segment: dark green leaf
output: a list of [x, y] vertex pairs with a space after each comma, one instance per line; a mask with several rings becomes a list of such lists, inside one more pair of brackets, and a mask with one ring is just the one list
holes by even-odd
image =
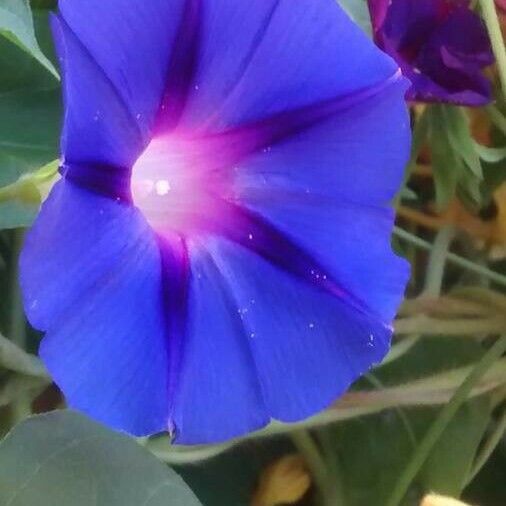
[[32, 171], [49, 162], [57, 157], [58, 136], [60, 117], [60, 105], [59, 90], [55, 89], [50, 90], [30, 89], [25, 88], [0, 95], [0, 116], [2, 120], [0, 124], [0, 186], [13, 182], [23, 174]]
[[[37, 169], [57, 157], [61, 112], [59, 84], [32, 58], [15, 45], [5, 41], [0, 36], [0, 116], [2, 120], [0, 124], [0, 188], [11, 184], [24, 175]], [[0, 203], [0, 229], [24, 227], [31, 225], [38, 210], [38, 203], [17, 199]], [[51, 43], [46, 12], [38, 12], [35, 17], [37, 32], [44, 47], [49, 51]]]
[[35, 35], [34, 24], [30, 7], [28, 0], [0, 0], [0, 33], [16, 44], [38, 61], [42, 65], [55, 77], [58, 78], [58, 73], [53, 65], [40, 48]]
[[15, 428], [0, 445], [0, 504], [12, 506], [55, 506], [59, 505], [88, 506], [196, 506], [200, 504], [192, 492], [176, 473], [161, 463], [134, 441], [126, 436], [112, 432], [76, 413], [69, 411], [59, 411], [29, 419]]
[[[445, 430], [433, 451], [422, 471], [420, 479], [427, 490], [431, 490], [441, 494], [458, 497], [463, 490], [477, 452], [479, 444], [483, 437], [491, 416], [491, 406], [488, 398], [479, 398], [473, 400], [461, 408]], [[421, 417], [416, 418], [419, 427], [425, 431], [433, 415], [429, 415], [425, 420]]]
[[[350, 506], [364, 506], [384, 504], [398, 478], [411, 458], [415, 445], [419, 442], [440, 408], [419, 407], [394, 409], [375, 415], [342, 423], [331, 429], [335, 448], [335, 453], [344, 487], [345, 505]], [[459, 495], [463, 487], [480, 442], [490, 417], [490, 406], [488, 397], [473, 400], [462, 408], [446, 429], [405, 499], [404, 505], [419, 504], [420, 496], [430, 491]], [[470, 340], [464, 341], [458, 338], [446, 339], [438, 337], [422, 339], [408, 351], [402, 359], [375, 370], [374, 375], [380, 378], [382, 383], [388, 385], [399, 385], [408, 381], [476, 362], [484, 351], [478, 342]]]

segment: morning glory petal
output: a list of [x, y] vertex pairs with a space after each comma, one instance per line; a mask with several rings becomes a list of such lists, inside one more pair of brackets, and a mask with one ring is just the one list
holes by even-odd
[[227, 241], [218, 239], [214, 241], [209, 240], [207, 246], [228, 287], [242, 321], [261, 385], [266, 407], [273, 418], [285, 422], [295, 422], [327, 407], [373, 364], [380, 361], [387, 352], [392, 331], [379, 320], [353, 308], [347, 301], [303, 280], [298, 280], [247, 250]]
[[63, 390], [70, 405], [111, 426], [140, 436], [166, 430], [168, 426], [168, 380], [169, 368], [161, 287], [161, 259], [156, 239], [136, 209], [78, 188], [69, 181], [61, 181], [56, 185], [28, 236], [21, 258], [22, 284], [27, 315], [34, 326], [46, 333], [39, 351], [54, 380]]
[[341, 200], [357, 203], [386, 205], [392, 200], [402, 181], [404, 166], [409, 155], [410, 129], [406, 106], [397, 99], [406, 90], [407, 80], [397, 79], [379, 91], [347, 107], [337, 108], [336, 112], [293, 134], [276, 143], [268, 143], [236, 165], [232, 196], [241, 201], [249, 201], [261, 196], [273, 199], [282, 199], [284, 194], [291, 198], [297, 194], [302, 202], [315, 200], [320, 197], [331, 197], [337, 201]]
[[[278, 200], [273, 199], [259, 200], [255, 203], [256, 212], [274, 227], [293, 241], [297, 246], [311, 256], [312, 262], [306, 263], [307, 278], [312, 279], [315, 285], [325, 284], [327, 280], [336, 284], [337, 290], [350, 295], [346, 300], [350, 305], [355, 299], [366, 312], [375, 315], [386, 324], [392, 321], [397, 311], [409, 274], [408, 264], [391, 252], [390, 236], [393, 225], [393, 212], [388, 209], [362, 206], [346, 203], [326, 204], [325, 208], [321, 208], [321, 202], [315, 200], [304, 202], [298, 199], [290, 200], [285, 198]], [[384, 268], [378, 269], [378, 264]]]
[[182, 362], [174, 401], [173, 420], [176, 430], [176, 442], [183, 444], [222, 441], [259, 428], [267, 424], [270, 418], [264, 403], [257, 372], [248, 342], [249, 334], [244, 325], [243, 316], [227, 284], [206, 248], [207, 241], [201, 243], [197, 241], [190, 246], [191, 274], [189, 283], [185, 334], [182, 340]]
[[[146, 1], [116, 0], [60, 0], [59, 5], [60, 15], [93, 61], [108, 81], [139, 127], [144, 137], [148, 136], [155, 120], [166, 85], [167, 75], [173, 54], [173, 50], [183, 17], [184, 9], [191, 0], [152, 0]], [[77, 80], [82, 72], [76, 68], [71, 76]], [[67, 57], [72, 60], [74, 56], [73, 52]]]
[[[393, 225], [393, 212], [387, 207], [400, 185], [409, 143], [409, 123], [405, 108], [397, 99], [405, 88], [405, 82], [398, 81], [376, 95], [349, 109], [342, 111], [306, 130], [249, 158], [240, 166], [235, 185], [235, 198], [295, 242], [347, 291], [387, 322], [395, 315], [408, 274], [406, 264], [391, 252], [390, 236]], [[368, 149], [357, 148], [357, 140], [367, 139]], [[398, 150], [400, 145], [405, 146], [405, 151]]]
[[70, 164], [89, 164], [94, 163], [116, 167], [129, 167], [134, 162], [143, 146], [142, 136], [131, 112], [119, 96], [115, 88], [93, 58], [75, 35], [61, 18], [53, 17], [52, 22], [53, 31], [63, 69], [63, 82], [65, 109], [64, 123], [61, 144], [64, 162]]
[[258, 120], [270, 115], [331, 99], [375, 85], [389, 78], [398, 69], [393, 61], [368, 43], [366, 36], [348, 17], [334, 0], [266, 0], [262, 2], [218, 0], [203, 1], [201, 43], [197, 69], [181, 128], [204, 127], [223, 128]]

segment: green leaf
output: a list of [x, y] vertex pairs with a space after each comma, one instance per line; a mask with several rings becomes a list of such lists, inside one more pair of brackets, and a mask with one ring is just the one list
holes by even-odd
[[59, 90], [55, 89], [49, 90], [25, 88], [8, 93], [0, 94], [0, 116], [2, 120], [0, 124], [0, 187], [16, 180], [23, 174], [34, 170], [57, 158], [58, 135], [61, 111], [60, 106]]
[[484, 199], [480, 188], [484, 178], [484, 170], [477, 144], [472, 137], [468, 118], [463, 110], [455, 106], [433, 105], [427, 109], [430, 119], [430, 141], [436, 191], [436, 202], [439, 210], [444, 209], [451, 198], [459, 191], [462, 200], [472, 207], [479, 207]]
[[[2, 120], [0, 124], [0, 188], [10, 185], [29, 173], [57, 158], [61, 112], [60, 85], [32, 58], [17, 46], [6, 41], [0, 37], [0, 116]], [[0, 202], [0, 229], [16, 228], [29, 226], [33, 222], [38, 210], [38, 203], [24, 199], [14, 199], [7, 201]], [[46, 11], [37, 11], [34, 16], [37, 33], [42, 44], [49, 53], [51, 46], [51, 41]]]
[[16, 200], [0, 203], [0, 230], [8, 229], [25, 228], [31, 226], [38, 212], [39, 206], [30, 203], [26, 203]]
[[464, 166], [461, 159], [457, 156], [451, 145], [445, 126], [445, 120], [441, 108], [434, 106], [430, 108], [430, 141], [432, 157], [432, 161], [436, 191], [436, 203], [439, 210], [444, 209], [455, 194], [460, 177], [464, 170]]
[[450, 144], [456, 154], [458, 154], [475, 176], [481, 179], [483, 178], [483, 172], [479, 156], [475, 149], [475, 143], [470, 132], [469, 121], [465, 114], [461, 109], [454, 106], [440, 106], [442, 115], [445, 119], [445, 125]]
[[[472, 400], [460, 409], [445, 430], [423, 468], [419, 479], [424, 485], [426, 489], [442, 494], [456, 497], [460, 496], [466, 484], [467, 478], [471, 469], [480, 443], [483, 438], [491, 417], [491, 405], [489, 399], [485, 397]], [[427, 428], [433, 415], [432, 413], [428, 418], [416, 417], [420, 431], [420, 438]]]
[[371, 21], [367, 4], [365, 0], [338, 0], [338, 2], [341, 6], [347, 13], [354, 22], [365, 32], [369, 35], [373, 34], [372, 33]]
[[[335, 459], [343, 488], [344, 504], [348, 506], [361, 506], [384, 505], [387, 498], [399, 475], [405, 466], [413, 449], [413, 443], [400, 418], [393, 410], [382, 414], [354, 420], [341, 424], [327, 431], [335, 449]], [[417, 504], [414, 499], [409, 504]]]
[[50, 72], [55, 77], [59, 79], [58, 72], [50, 61], [44, 54], [40, 48], [35, 35], [34, 24], [30, 7], [28, 0], [0, 0], [0, 33], [20, 47], [34, 58]]
[[[384, 505], [396, 482], [408, 463], [416, 445], [422, 438], [430, 424], [441, 408], [425, 407], [398, 408], [344, 422], [328, 429], [333, 442], [335, 456], [343, 485], [346, 506], [357, 506]], [[422, 494], [432, 491], [458, 496], [461, 492], [491, 415], [490, 397], [482, 396], [471, 400], [459, 410], [456, 416], [446, 428], [423, 469], [411, 488], [403, 504], [407, 506], [419, 504]], [[413, 380], [475, 363], [484, 352], [481, 346], [477, 341], [458, 338], [447, 339], [439, 337], [421, 339], [402, 358], [374, 371], [384, 385], [397, 387]], [[438, 395], [428, 391], [426, 395], [430, 399]], [[411, 432], [415, 433], [415, 446], [412, 440]]]
[[498, 148], [491, 147], [485, 146], [475, 142], [474, 147], [481, 159], [488, 163], [498, 163], [506, 158], [506, 147]]
[[200, 506], [197, 498], [178, 475], [160, 462], [133, 440], [123, 435], [112, 432], [74, 412], [60, 411], [31, 418], [17, 426], [0, 445], [0, 504], [12, 506], [54, 506], [58, 505], [91, 506]]

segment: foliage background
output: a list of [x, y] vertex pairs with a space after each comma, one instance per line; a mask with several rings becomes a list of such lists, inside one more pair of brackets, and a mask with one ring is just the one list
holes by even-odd
[[[496, 102], [480, 110], [441, 105], [412, 106], [414, 144], [405, 186], [396, 202], [398, 221], [394, 239], [395, 248], [411, 262], [413, 271], [407, 298], [398, 318], [393, 348], [385, 363], [357, 383], [349, 393], [330, 410], [296, 427], [274, 425], [244, 440], [211, 447], [175, 448], [163, 437], [133, 442], [66, 410], [25, 420], [0, 445], [0, 505], [117, 505], [197, 504], [197, 500], [167, 465], [177, 470], [204, 505], [271, 506], [278, 504], [321, 504], [351, 506], [389, 506], [418, 504], [430, 490], [484, 506], [506, 505], [506, 362], [496, 338], [506, 333], [506, 107], [496, 68], [487, 70], [496, 87]], [[0, 0], [0, 436], [29, 416], [63, 407], [62, 400], [35, 355], [39, 337], [26, 323], [19, 295], [17, 260], [25, 228], [29, 226], [54, 177], [61, 116], [60, 86], [48, 26], [48, 12], [56, 5], [50, 0]], [[371, 29], [364, 0], [341, 0], [344, 7], [367, 33]]]

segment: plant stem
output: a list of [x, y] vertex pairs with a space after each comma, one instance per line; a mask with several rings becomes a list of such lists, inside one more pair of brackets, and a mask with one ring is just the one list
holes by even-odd
[[304, 458], [314, 480], [317, 489], [320, 495], [320, 501], [323, 506], [338, 506], [337, 499], [333, 491], [333, 487], [329, 486], [329, 472], [325, 461], [317, 445], [313, 439], [309, 431], [301, 429], [291, 433], [291, 437], [294, 444]]
[[335, 428], [323, 427], [317, 432], [317, 438], [321, 446], [328, 471], [327, 485], [330, 489], [328, 493], [328, 500], [332, 501], [331, 506], [343, 506], [347, 504], [345, 496], [345, 487], [338, 449], [336, 448], [335, 441], [331, 435], [331, 434], [335, 434]]
[[499, 77], [504, 96], [506, 96], [506, 50], [496, 9], [494, 2], [494, 0], [480, 0], [480, 4], [483, 18], [487, 27], [492, 47], [496, 60]]
[[[448, 252], [447, 257], [448, 261], [465, 269], [487, 278], [492, 281], [505, 287], [506, 287], [506, 276], [486, 268], [471, 261], [452, 253]], [[432, 250], [432, 244], [399, 227], [394, 227], [394, 234], [400, 238], [420, 248], [428, 251]]]
[[506, 409], [504, 409], [497, 425], [494, 430], [486, 441], [476, 459], [472, 470], [469, 475], [468, 479], [466, 481], [466, 485], [472, 482], [477, 475], [488, 460], [501, 440], [506, 430]]
[[[9, 323], [8, 328], [8, 337], [23, 350], [26, 350], [26, 340], [27, 336], [26, 331], [26, 325], [19, 281], [19, 271], [18, 267], [19, 255], [23, 244], [24, 234], [23, 230], [17, 230], [13, 232], [11, 259], [11, 269], [12, 275], [10, 279], [10, 296], [11, 306]], [[31, 414], [31, 400], [21, 393], [11, 407], [13, 423], [18, 422]]]
[[445, 226], [439, 230], [434, 241], [428, 264], [423, 295], [433, 297], [439, 297], [441, 293], [445, 269], [448, 252], [451, 244], [455, 235], [454, 227], [450, 226]]
[[497, 317], [472, 319], [468, 318], [452, 318], [447, 319], [433, 318], [423, 314], [417, 316], [398, 319], [394, 324], [396, 334], [401, 335], [408, 335], [415, 334], [439, 336], [448, 336], [465, 338], [468, 337], [475, 337], [480, 334], [493, 335], [501, 334], [506, 331], [506, 318], [502, 315]]
[[458, 410], [467, 399], [473, 388], [494, 362], [501, 357], [506, 350], [506, 335], [500, 338], [483, 356], [457, 390], [451, 400], [441, 411], [429, 428], [404, 471], [397, 482], [392, 493], [385, 506], [398, 506], [404, 497], [414, 479], [428, 458], [434, 446]]

